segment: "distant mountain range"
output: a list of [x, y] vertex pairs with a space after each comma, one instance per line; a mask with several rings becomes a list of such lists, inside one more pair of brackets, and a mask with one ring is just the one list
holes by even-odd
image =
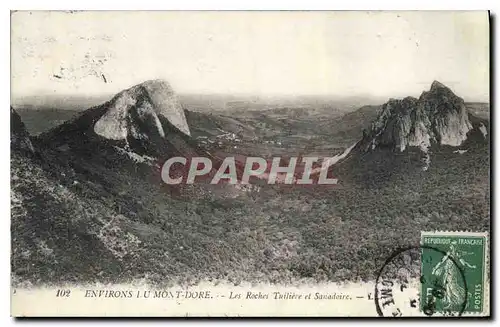
[[[231, 133], [236, 137], [243, 137], [247, 140], [256, 141], [259, 132], [256, 128], [260, 122], [268, 121], [267, 125], [276, 128], [285, 128], [288, 120], [302, 121], [300, 115], [290, 115], [290, 109], [273, 109], [273, 114], [250, 116], [257, 125], [253, 126], [246, 123], [248, 119], [235, 119], [226, 116], [188, 111], [184, 110], [178, 97], [167, 82], [160, 80], [151, 80], [137, 85], [121, 92], [103, 104], [84, 111], [74, 118], [36, 137], [36, 143], [65, 152], [76, 153], [83, 153], [87, 156], [95, 152], [103, 152], [99, 157], [104, 160], [125, 153], [136, 161], [148, 162], [157, 166], [168, 157], [179, 155], [187, 157], [200, 156], [207, 156], [217, 160], [218, 149], [202, 146], [197, 137], [216, 136]], [[434, 80], [429, 91], [423, 92], [420, 98], [407, 97], [401, 100], [392, 99], [380, 106], [364, 106], [357, 110], [335, 118], [323, 120], [317, 128], [318, 132], [343, 139], [351, 139], [353, 152], [364, 151], [372, 151], [382, 146], [402, 152], [409, 147], [415, 147], [424, 152], [425, 162], [424, 169], [428, 169], [430, 158], [428, 151], [431, 146], [438, 145], [460, 146], [472, 135], [480, 135], [486, 141], [490, 124], [487, 120], [474, 116], [467, 108], [465, 102], [440, 82]], [[18, 115], [11, 109], [16, 126], [22, 124]], [[346, 152], [334, 162], [347, 160], [351, 154]], [[332, 124], [338, 127], [336, 131], [328, 131]], [[192, 137], [191, 130], [195, 130], [196, 138]], [[283, 120], [282, 115], [289, 118]]]

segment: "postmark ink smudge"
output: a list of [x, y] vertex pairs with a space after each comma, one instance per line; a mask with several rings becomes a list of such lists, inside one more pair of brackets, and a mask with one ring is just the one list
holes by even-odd
[[[384, 263], [377, 276], [375, 287], [375, 294], [374, 298], [377, 314], [383, 316], [401, 317], [423, 313], [427, 316], [432, 316], [438, 311], [445, 316], [460, 316], [465, 310], [467, 303], [467, 297], [462, 295], [458, 309], [450, 310], [439, 308], [438, 302], [447, 296], [446, 293], [447, 287], [442, 283], [440, 279], [432, 278], [427, 278], [421, 274], [422, 270], [422, 263], [421, 258], [423, 250], [428, 251], [435, 252], [437, 256], [442, 257], [446, 256], [446, 252], [431, 246], [422, 245], [415, 247], [408, 247], [396, 250]], [[458, 262], [452, 257], [450, 257], [451, 262], [459, 273], [461, 284], [467, 291], [467, 282], [464, 274]], [[421, 290], [424, 283], [426, 286], [426, 294], [418, 293]]]

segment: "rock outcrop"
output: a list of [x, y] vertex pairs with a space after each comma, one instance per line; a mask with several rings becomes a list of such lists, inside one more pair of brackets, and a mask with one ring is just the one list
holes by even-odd
[[165, 131], [161, 122], [162, 117], [186, 135], [190, 135], [190, 130], [185, 117], [184, 112], [176, 95], [168, 83], [162, 80], [150, 80], [130, 88], [121, 92], [114, 97], [109, 104], [107, 110], [94, 125], [94, 132], [105, 138], [115, 140], [125, 140], [130, 136], [137, 139], [145, 139], [158, 136], [165, 137]]
[[147, 138], [152, 134], [157, 134], [158, 136], [165, 137], [165, 132], [161, 123], [160, 118], [164, 118], [186, 135], [190, 135], [189, 127], [186, 121], [183, 110], [176, 95], [168, 83], [162, 80], [151, 80], [132, 87], [117, 94], [111, 101], [106, 112], [101, 117], [94, 126], [94, 131], [101, 136], [113, 140], [125, 140], [130, 135], [135, 138], [142, 139]]
[[176, 95], [168, 83], [162, 80], [149, 80], [120, 92], [104, 104], [85, 110], [77, 117], [41, 135], [39, 139], [55, 148], [80, 150], [84, 148], [93, 149], [99, 145], [111, 145], [141, 156], [145, 155], [157, 158], [178, 153], [186, 155], [196, 152], [191, 141], [190, 130], [182, 107]]
[[423, 92], [419, 98], [408, 97], [401, 100], [391, 99], [382, 106], [382, 110], [378, 117], [372, 124], [369, 131], [365, 131], [362, 143], [366, 150], [374, 149], [380, 146], [387, 146], [403, 152], [408, 147], [419, 147], [425, 151], [433, 144], [460, 146], [467, 138], [467, 134], [473, 128], [463, 99], [457, 96], [447, 87], [439, 82], [434, 81], [429, 91]]

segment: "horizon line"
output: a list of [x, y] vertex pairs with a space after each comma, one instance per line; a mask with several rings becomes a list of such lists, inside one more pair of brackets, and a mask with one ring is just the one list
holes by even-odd
[[[345, 100], [358, 98], [378, 100], [385, 102], [389, 101], [391, 99], [402, 99], [409, 96], [416, 96], [408, 94], [394, 95], [374, 95], [366, 93], [360, 93], [348, 95], [325, 94], [321, 93], [314, 94], [308, 93], [301, 94], [273, 93], [239, 93], [205, 92], [175, 92], [177, 96], [181, 97], [186, 96], [195, 96], [234, 97], [268, 99], [276, 98], [280, 99], [288, 97], [291, 98], [320, 98], [334, 100]], [[65, 94], [57, 93], [27, 94], [18, 95], [10, 94], [10, 102], [22, 102], [22, 98], [68, 98], [89, 99], [94, 98], [98, 99], [107, 98], [111, 99], [121, 91], [114, 93], [87, 94], [75, 93], [69, 93]], [[476, 97], [467, 97], [456, 95], [462, 98], [464, 102], [473, 103], [491, 103], [491, 95], [489, 95], [487, 99]]]

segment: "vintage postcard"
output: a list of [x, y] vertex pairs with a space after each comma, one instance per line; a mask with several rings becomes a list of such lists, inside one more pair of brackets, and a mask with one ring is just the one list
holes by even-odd
[[485, 11], [226, 11], [12, 11], [11, 16], [11, 186], [11, 315], [17, 317], [172, 317], [181, 316], [224, 317], [474, 317], [490, 315], [490, 78], [489, 13]]

